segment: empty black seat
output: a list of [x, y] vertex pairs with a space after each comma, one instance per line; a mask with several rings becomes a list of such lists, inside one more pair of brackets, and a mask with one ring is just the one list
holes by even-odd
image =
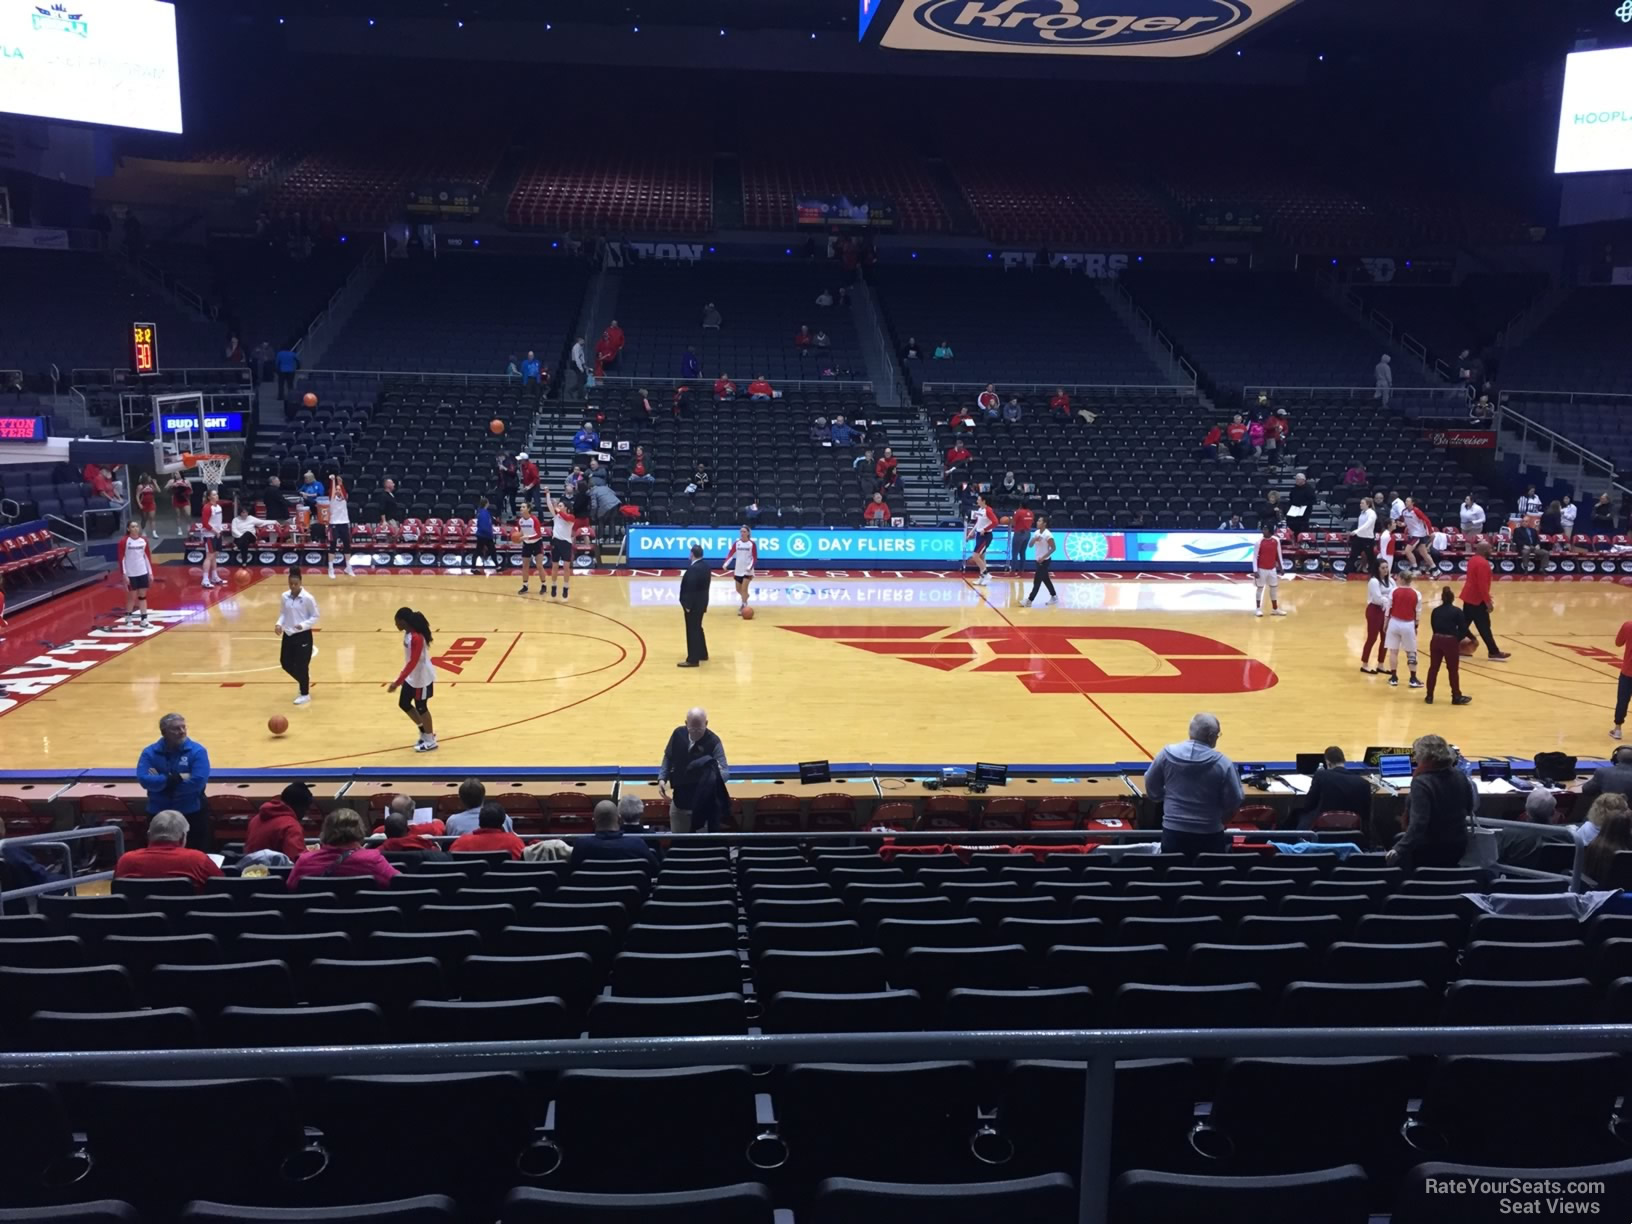
[[1226, 921], [1215, 915], [1182, 917], [1145, 917], [1124, 919], [1117, 931], [1117, 942], [1127, 945], [1161, 943], [1182, 955], [1196, 943], [1222, 941], [1226, 935]]
[[602, 973], [588, 954], [580, 952], [527, 956], [495, 956], [481, 955], [468, 957], [463, 967], [462, 997], [467, 1000], [495, 1000], [536, 997], [543, 995], [560, 997], [576, 1012], [585, 1006], [600, 983]]
[[198, 1047], [203, 1041], [202, 1028], [196, 1016], [186, 1008], [155, 1008], [124, 1012], [86, 1013], [41, 1010], [34, 1013], [25, 1031], [26, 1048], [53, 1051], [124, 1051]]
[[1402, 980], [1422, 980], [1435, 989], [1441, 988], [1452, 970], [1454, 959], [1453, 949], [1443, 942], [1400, 944], [1376, 944], [1341, 941], [1328, 947], [1324, 961], [1322, 976], [1328, 980], [1340, 982], [1382, 982]]
[[1186, 977], [1191, 984], [1223, 984], [1239, 982], [1257, 982], [1272, 999], [1277, 999], [1287, 983], [1309, 975], [1314, 965], [1314, 958], [1306, 944], [1299, 943], [1268, 945], [1220, 944], [1198, 944], [1190, 949], [1186, 962]]
[[780, 1034], [795, 1033], [916, 1031], [923, 1027], [923, 1002], [915, 990], [890, 990], [871, 993], [826, 994], [809, 992], [784, 992], [771, 997], [765, 1007], [763, 1031]]
[[355, 1003], [335, 1006], [274, 1007], [229, 1006], [222, 1009], [212, 1028], [216, 1044], [223, 1046], [247, 1048], [379, 1044], [388, 1039], [383, 1010], [375, 1003]]
[[155, 1006], [184, 1007], [191, 1009], [208, 1028], [224, 1007], [231, 1005], [262, 1007], [293, 1007], [297, 1002], [291, 973], [284, 962], [273, 960], [216, 964], [160, 964], [151, 971], [147, 993]]
[[1586, 977], [1589, 965], [1586, 945], [1580, 941], [1528, 942], [1511, 943], [1474, 939], [1465, 949], [1459, 970], [1460, 976], [1469, 978], [1518, 981]]
[[1113, 1186], [1111, 1224], [1145, 1224], [1159, 1220], [1166, 1224], [1216, 1224], [1218, 1220], [1251, 1221], [1255, 1224], [1369, 1224], [1370, 1214], [1367, 1204], [1368, 1184], [1364, 1168], [1352, 1164], [1314, 1172], [1274, 1176], [1221, 1177], [1136, 1170], [1123, 1174]]
[[1579, 979], [1496, 981], [1463, 979], [1452, 982], [1446, 991], [1442, 1022], [1448, 1025], [1532, 1025], [1588, 1023], [1595, 1018], [1599, 996], [1589, 980]]
[[[966, 1062], [922, 1062], [882, 1066], [842, 1064], [804, 1064], [788, 1067], [775, 1098], [788, 1152], [788, 1171], [798, 1177], [830, 1171], [842, 1175], [875, 1176], [888, 1169], [894, 1177], [936, 1182], [972, 1180], [975, 1164], [969, 1145], [975, 1129], [978, 1082], [974, 1065]], [[874, 1127], [895, 1137], [889, 1145], [875, 1144], [868, 1133]], [[870, 1120], [866, 1129], [854, 1125], [860, 1117]]]
[[1164, 1028], [1254, 1027], [1268, 1023], [1270, 1009], [1265, 991], [1255, 983], [1183, 986], [1130, 983], [1115, 992], [1110, 1004], [1109, 1024], [1114, 1027], [1141, 1027]]
[[718, 994], [661, 998], [633, 998], [606, 996], [596, 999], [589, 1008], [585, 1030], [590, 1037], [742, 1035], [746, 1026], [743, 996], [736, 993]]
[[466, 1041], [543, 1040], [577, 1037], [578, 1030], [564, 1001], [554, 996], [528, 999], [469, 1001], [419, 1000], [409, 1006], [401, 1026], [404, 1040], [428, 1042]]
[[1618, 1054], [1506, 1055], [1502, 1056], [1462, 1055], [1438, 1058], [1415, 1119], [1404, 1135], [1414, 1148], [1423, 1154], [1469, 1163], [1498, 1166], [1601, 1160], [1624, 1154], [1608, 1125], [1624, 1083], [1624, 1070]]
[[1428, 1025], [1434, 1022], [1438, 994], [1421, 981], [1347, 983], [1305, 981], [1292, 981], [1282, 991], [1277, 1019], [1279, 1025], [1297, 1027], [1378, 1027]]
[[301, 1207], [297, 1208], [243, 1207], [198, 1200], [187, 1205], [179, 1218], [188, 1224], [323, 1224], [327, 1222], [353, 1224], [457, 1224], [461, 1218], [457, 1203], [447, 1195], [423, 1195], [404, 1199], [336, 1207]]
[[828, 1178], [819, 1185], [810, 1213], [815, 1224], [902, 1224], [906, 1221], [935, 1221], [939, 1224], [989, 1224], [997, 1219], [1031, 1224], [1072, 1224], [1077, 1218], [1076, 1192], [1072, 1179], [1062, 1173], [980, 1184], [923, 1184], [878, 1182], [844, 1178]]
[[809, 923], [785, 923], [755, 922], [749, 928], [750, 949], [755, 957], [774, 949], [814, 951], [850, 949], [862, 946], [860, 925], [853, 920], [845, 919], [840, 921]]
[[705, 1190], [642, 1194], [599, 1194], [517, 1187], [504, 1202], [499, 1224], [562, 1224], [568, 1220], [609, 1224], [772, 1224], [776, 1217], [769, 1189], [761, 1184], [744, 1182]]
[[671, 997], [701, 994], [734, 993], [742, 988], [742, 965], [734, 951], [675, 954], [619, 953], [612, 961], [611, 986], [614, 994], [636, 997]]
[[941, 1027], [949, 1031], [1078, 1029], [1091, 1027], [1094, 1019], [1094, 997], [1086, 987], [1022, 990], [989, 990], [958, 988], [948, 993], [940, 1009], [939, 1020]]
[[132, 975], [122, 966], [95, 965], [75, 968], [0, 968], [0, 1028], [13, 1029], [35, 1011], [46, 1010], [77, 1012], [113, 1012], [134, 1010], [138, 1005]]
[[76, 968], [85, 964], [86, 950], [85, 942], [77, 936], [49, 936], [45, 938], [0, 938], [0, 967], [33, 968]]
[[1057, 946], [1049, 950], [1045, 961], [1046, 981], [1055, 986], [1084, 985], [1101, 1001], [1109, 998], [1125, 982], [1167, 983], [1174, 980], [1181, 962], [1177, 955], [1163, 944], [1092, 947]]
[[[307, 1000], [314, 1005], [328, 1005], [373, 1002], [381, 1007], [390, 1029], [405, 1014], [409, 1006], [418, 999], [441, 999], [447, 997], [446, 979], [440, 963], [430, 956], [398, 959], [339, 961], [319, 958], [310, 963], [306, 976]], [[536, 987], [528, 994], [537, 995]]]
[[940, 1000], [951, 990], [959, 987], [1000, 990], [1023, 988], [1027, 961], [1026, 949], [1019, 945], [994, 945], [964, 948], [911, 948], [902, 961], [900, 984], [917, 991], [931, 1004]]
[[753, 970], [756, 991], [765, 996], [795, 990], [816, 993], [873, 993], [886, 989], [886, 964], [884, 954], [875, 947], [828, 952], [770, 951], [755, 962]]
[[690, 925], [647, 924], [639, 920], [626, 931], [623, 949], [633, 952], [662, 953], [685, 953], [726, 951], [735, 949], [737, 942], [737, 929], [734, 923], [722, 923]]

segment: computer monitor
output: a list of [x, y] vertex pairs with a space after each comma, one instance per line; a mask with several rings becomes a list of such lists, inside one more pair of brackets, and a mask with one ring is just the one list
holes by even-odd
[[1364, 765], [1371, 768], [1379, 768], [1384, 756], [1406, 756], [1409, 760], [1413, 749], [1409, 746], [1371, 746], [1366, 748], [1362, 760]]
[[1296, 754], [1295, 761], [1295, 772], [1304, 775], [1310, 775], [1322, 768], [1325, 762], [1324, 752], [1301, 752]]
[[975, 780], [986, 785], [1006, 786], [1008, 766], [995, 764], [977, 763], [975, 767]]
[[798, 764], [800, 783], [805, 785], [831, 782], [830, 766], [828, 761], [824, 761], [802, 762]]

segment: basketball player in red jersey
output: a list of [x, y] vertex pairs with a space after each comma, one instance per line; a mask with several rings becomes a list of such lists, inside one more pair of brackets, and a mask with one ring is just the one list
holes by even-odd
[[1278, 589], [1282, 567], [1281, 541], [1276, 537], [1274, 524], [1266, 523], [1262, 527], [1262, 539], [1257, 543], [1254, 574], [1256, 615], [1261, 618], [1264, 614], [1263, 601], [1265, 590], [1269, 592], [1273, 616], [1285, 616], [1285, 611], [1278, 606]]
[[980, 573], [974, 585], [989, 586], [988, 567], [986, 553], [991, 543], [998, 516], [984, 496], [978, 496], [970, 531], [974, 537], [976, 545], [972, 558]]
[[747, 608], [757, 561], [757, 542], [753, 541], [750, 527], [745, 525], [740, 528], [739, 538], [733, 542], [722, 564], [720, 572], [732, 574], [740, 601], [739, 616], [743, 616], [743, 610]]
[[[121, 569], [127, 584], [125, 623], [148, 624], [148, 591], [153, 574], [148, 541], [143, 534], [141, 524], [133, 519], [127, 523], [127, 535], [120, 540], [119, 551]], [[139, 622], [135, 611], [139, 605]]]
[[521, 563], [523, 582], [517, 594], [528, 594], [531, 574], [536, 572], [539, 578], [541, 597], [544, 592], [544, 581], [547, 568], [541, 557], [543, 546], [542, 524], [527, 501], [522, 501], [519, 506], [515, 529], [515, 538], [522, 544]]
[[1388, 659], [1389, 684], [1398, 687], [1397, 665], [1399, 653], [1406, 653], [1409, 669], [1409, 687], [1416, 690], [1424, 687], [1418, 676], [1417, 623], [1419, 612], [1419, 594], [1412, 587], [1412, 579], [1409, 571], [1399, 574], [1398, 583], [1390, 597], [1389, 617], [1385, 631], [1384, 643]]
[[225, 530], [224, 508], [220, 504], [218, 491], [210, 490], [206, 495], [201, 517], [205, 551], [202, 567], [203, 575], [202, 585], [206, 588], [225, 585], [218, 572], [218, 552], [220, 538]]

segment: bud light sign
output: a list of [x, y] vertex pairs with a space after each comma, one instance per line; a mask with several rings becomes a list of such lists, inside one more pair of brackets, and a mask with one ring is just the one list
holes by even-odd
[[[213, 432], [228, 434], [242, 434], [244, 429], [243, 420], [244, 414], [240, 412], [206, 414], [202, 419], [204, 428]], [[167, 413], [155, 418], [155, 433], [166, 432], [172, 433], [199, 427], [200, 417], [191, 413]]]
[[888, 49], [1185, 58], [1208, 54], [1290, 6], [1295, 0], [1120, 0], [900, 0], [886, 23], [878, 13], [883, 33], [878, 41]]

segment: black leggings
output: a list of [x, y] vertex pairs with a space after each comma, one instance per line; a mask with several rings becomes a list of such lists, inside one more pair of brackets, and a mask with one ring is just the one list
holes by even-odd
[[496, 567], [498, 562], [494, 536], [477, 536], [475, 543], [475, 561], [478, 565], [484, 558], [492, 561]]
[[1349, 557], [1347, 563], [1347, 572], [1356, 572], [1360, 562], [1365, 561], [1367, 570], [1373, 577], [1378, 574], [1377, 557], [1377, 542], [1375, 538], [1365, 538], [1351, 533]]
[[1629, 704], [1632, 700], [1632, 678], [1623, 674], [1618, 677], [1617, 697], [1614, 718], [1614, 724], [1617, 728], [1624, 723]]
[[1036, 561], [1033, 586], [1026, 602], [1034, 602], [1037, 597], [1040, 587], [1046, 587], [1051, 597], [1057, 600], [1058, 596], [1051, 578], [1051, 560]]
[[313, 636], [311, 630], [283, 634], [280, 655], [280, 664], [283, 670], [298, 683], [300, 695], [308, 695], [310, 679], [309, 675], [310, 661], [313, 649]]

